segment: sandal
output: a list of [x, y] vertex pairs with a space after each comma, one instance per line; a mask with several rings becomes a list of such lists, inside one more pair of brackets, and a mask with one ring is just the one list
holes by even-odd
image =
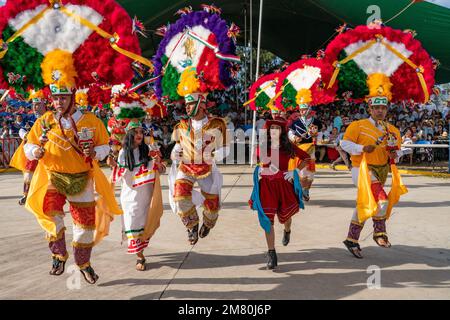
[[198, 233], [198, 225], [195, 225], [192, 230], [187, 229], [188, 233], [188, 240], [191, 245], [195, 245], [198, 241], [199, 236]]
[[350, 253], [352, 253], [352, 255], [359, 259], [362, 259], [363, 257], [361, 253], [362, 250], [361, 249], [358, 243], [355, 243], [348, 240], [344, 240], [346, 241], [343, 241], [344, 244]]
[[137, 259], [136, 264], [136, 270], [139, 271], [145, 271], [146, 269], [146, 267], [145, 262], [146, 264], [146, 259], [144, 258], [140, 259]]
[[95, 284], [99, 278], [99, 276], [95, 273], [94, 269], [90, 266], [87, 267], [83, 269], [79, 269], [82, 274], [86, 282], [87, 282], [90, 284]]
[[203, 224], [201, 228], [200, 229], [199, 233], [199, 237], [202, 238], [206, 237], [209, 233], [211, 229], [204, 224]]
[[380, 236], [374, 236], [373, 238], [375, 242], [376, 242], [378, 246], [386, 248], [390, 248], [391, 247], [391, 243], [388, 240], [388, 239], [387, 235], [382, 235]]
[[310, 200], [309, 189], [303, 189], [303, 194], [302, 196], [304, 201], [307, 202]]
[[21, 206], [25, 205], [27, 198], [27, 196], [23, 196], [23, 198], [22, 196], [18, 202], [19, 205]]
[[53, 258], [52, 263], [52, 268], [48, 274], [58, 276], [64, 273], [65, 267], [65, 261], [62, 261], [57, 258]]

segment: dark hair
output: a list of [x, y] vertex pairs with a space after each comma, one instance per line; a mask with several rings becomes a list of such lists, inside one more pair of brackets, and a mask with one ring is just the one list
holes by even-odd
[[143, 161], [145, 168], [150, 160], [149, 153], [149, 148], [143, 139], [141, 143], [138, 147], [139, 151], [139, 158], [137, 163], [134, 155], [133, 149], [135, 136], [135, 130], [131, 128], [126, 134], [124, 138], [123, 145], [123, 150], [125, 154], [125, 165], [131, 172], [136, 164]]

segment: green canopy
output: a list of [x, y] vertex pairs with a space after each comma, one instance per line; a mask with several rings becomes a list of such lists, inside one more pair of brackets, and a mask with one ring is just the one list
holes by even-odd
[[[441, 63], [436, 75], [437, 83], [450, 82], [450, 0], [414, 1], [410, 0], [264, 0], [261, 47], [272, 52], [287, 61], [292, 62], [300, 58], [304, 54], [313, 54], [318, 50], [324, 48], [329, 41], [336, 35], [335, 29], [345, 22], [351, 27], [361, 24], [365, 24], [372, 19], [380, 18], [389, 26], [400, 29], [411, 29], [417, 32], [417, 39], [421, 41], [426, 50]], [[186, 6], [192, 6], [194, 10], [200, 9], [200, 4], [210, 2], [203, 0], [178, 1], [170, 0], [148, 0], [144, 1], [130, 0], [121, 0], [117, 1], [133, 16], [136, 15], [145, 25], [149, 31], [148, 38], [141, 38], [141, 46], [145, 56], [150, 57], [154, 54], [161, 37], [154, 34], [154, 30], [169, 22], [173, 23], [178, 18], [173, 14], [179, 9]], [[214, 0], [214, 4], [222, 9], [222, 16], [226, 19], [235, 23], [241, 27], [242, 32], [246, 31], [244, 19], [247, 15], [247, 30], [249, 25], [250, 1]], [[253, 0], [253, 43], [256, 47], [259, 7], [259, 0]], [[239, 40], [243, 45], [244, 40], [241, 36]]]

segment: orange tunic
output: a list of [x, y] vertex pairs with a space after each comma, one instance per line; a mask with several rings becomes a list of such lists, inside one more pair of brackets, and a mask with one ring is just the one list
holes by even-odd
[[[48, 171], [53, 171], [61, 173], [79, 173], [91, 170], [90, 164], [74, 149], [72, 145], [76, 145], [74, 138], [74, 134], [73, 130], [64, 130], [67, 140], [64, 136], [59, 125], [52, 112], [47, 112], [34, 124], [27, 137], [27, 143], [40, 145], [39, 138], [43, 132], [42, 126], [44, 122], [52, 128], [46, 133], [49, 140], [45, 145], [45, 152], [43, 157], [40, 161]], [[93, 113], [87, 112], [82, 115], [76, 125], [79, 132], [85, 128], [93, 133], [93, 139], [94, 146], [104, 145], [108, 144], [109, 138], [105, 127], [101, 121]]]
[[[383, 138], [385, 132], [381, 131], [368, 119], [363, 119], [351, 123], [346, 130], [343, 140], [351, 141], [351, 142], [365, 146], [370, 145], [375, 145], [379, 139]], [[387, 142], [385, 138], [372, 153], [365, 154], [368, 165], [384, 165], [388, 163], [388, 152], [386, 149]], [[399, 130], [391, 124], [388, 124], [388, 130], [396, 136], [398, 149], [400, 149], [401, 145], [401, 136]], [[351, 155], [351, 159], [353, 167], [359, 167], [363, 156], [361, 155]]]

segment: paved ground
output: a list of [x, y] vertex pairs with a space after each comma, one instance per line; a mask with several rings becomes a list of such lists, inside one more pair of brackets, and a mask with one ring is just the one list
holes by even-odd
[[[191, 246], [186, 243], [187, 234], [177, 216], [170, 212], [167, 199], [167, 177], [162, 177], [165, 207], [162, 224], [147, 251], [148, 271], [140, 272], [134, 270], [134, 257], [125, 254], [125, 247], [120, 245], [120, 219], [114, 221], [110, 236], [94, 249], [93, 265], [101, 278], [96, 286], [87, 285], [82, 278], [78, 288], [79, 272], [74, 267], [72, 257], [66, 266], [70, 270], [60, 277], [48, 276], [51, 262], [43, 234], [33, 216], [17, 204], [21, 188], [21, 176], [16, 173], [0, 174], [0, 299], [271, 299], [450, 299], [450, 180], [405, 175], [404, 180], [410, 191], [396, 208], [388, 226], [392, 249], [378, 248], [371, 238], [369, 222], [363, 232], [361, 244], [365, 258], [361, 260], [354, 259], [342, 245], [354, 203], [355, 192], [348, 172], [319, 171], [312, 192], [312, 199], [303, 213], [295, 216], [291, 242], [288, 247], [278, 246], [279, 267], [275, 272], [265, 270], [265, 243], [263, 233], [258, 224], [256, 214], [248, 209], [247, 202], [252, 186], [250, 168], [242, 166], [221, 167], [224, 173], [223, 206], [217, 226], [208, 237]], [[380, 289], [368, 289], [367, 282], [369, 277], [378, 273], [367, 273], [368, 266], [380, 267]], [[276, 224], [278, 245], [283, 226]], [[72, 239], [69, 227], [68, 239]]]

